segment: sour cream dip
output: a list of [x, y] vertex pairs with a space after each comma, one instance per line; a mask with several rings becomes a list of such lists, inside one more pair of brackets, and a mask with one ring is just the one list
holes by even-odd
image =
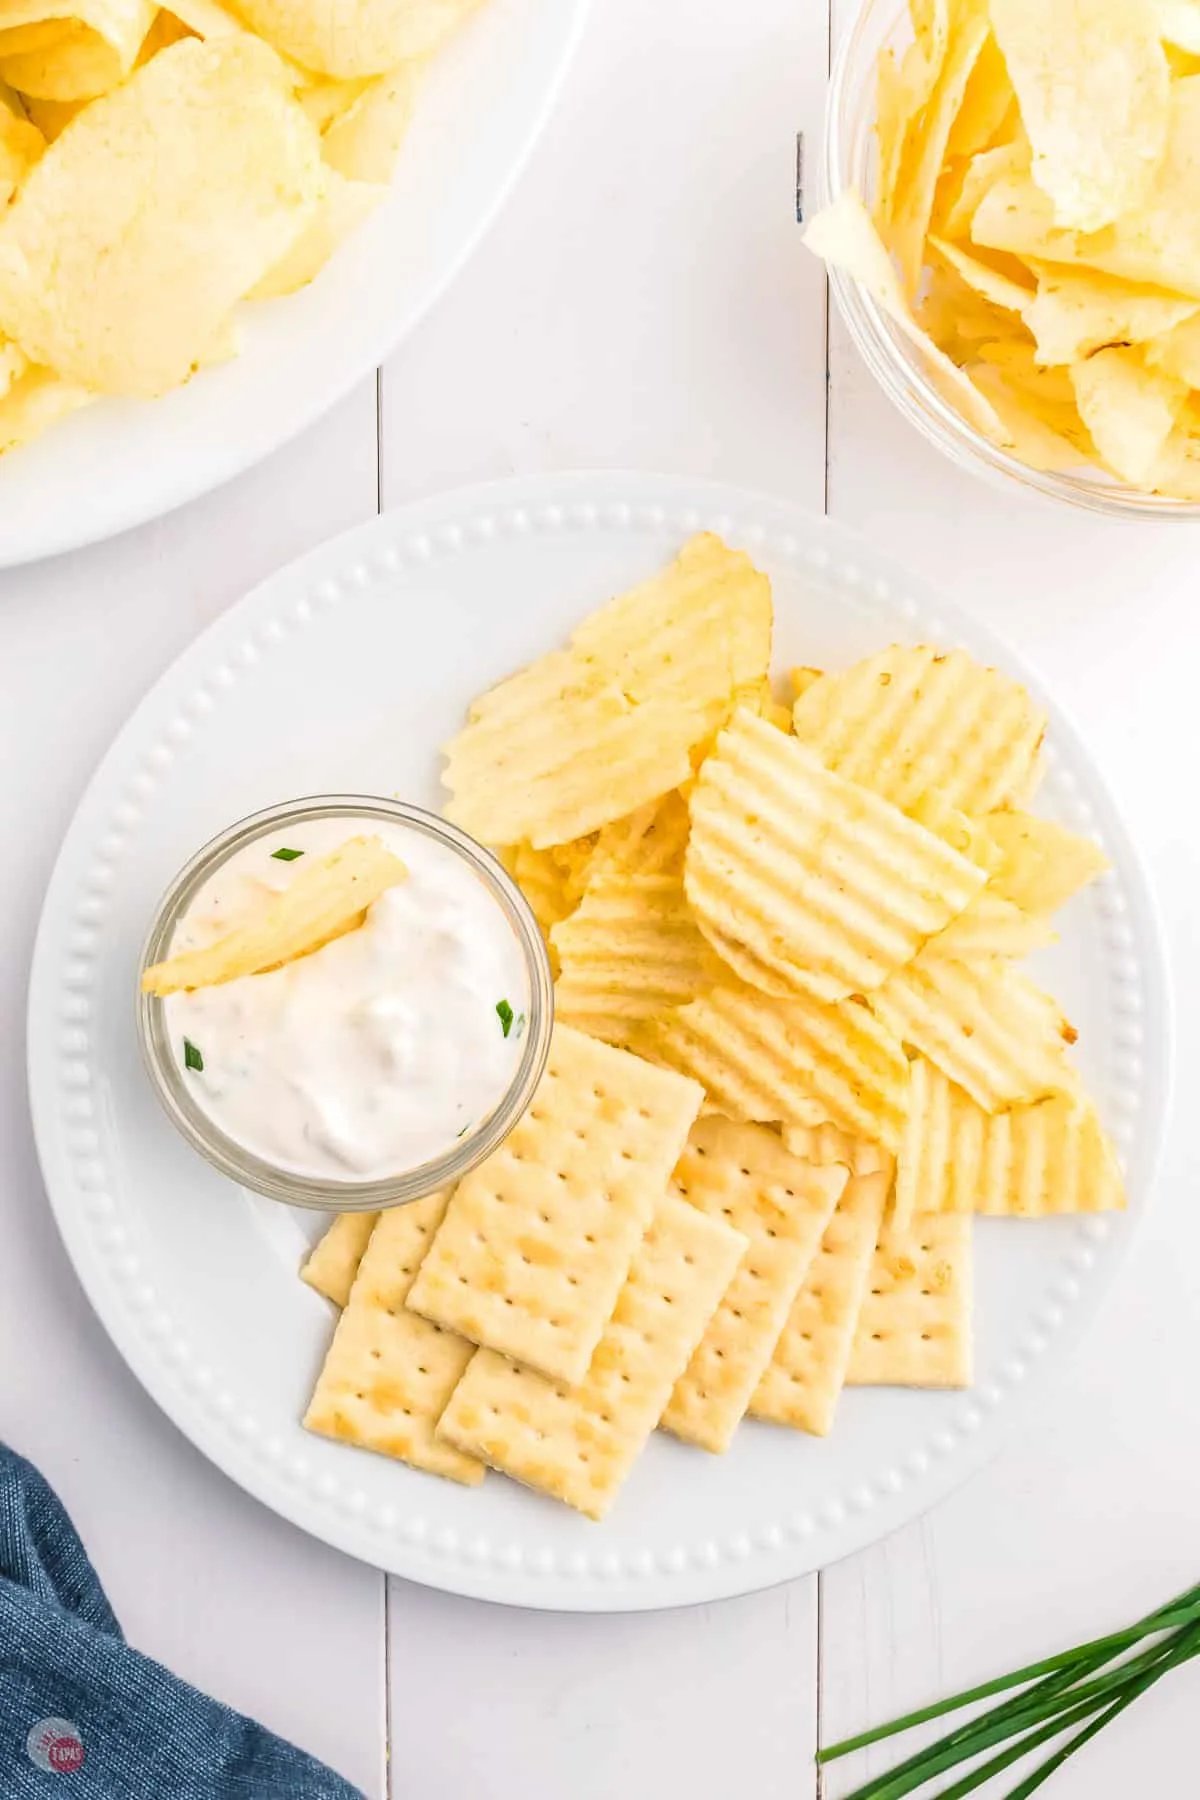
[[376, 899], [359, 927], [280, 969], [169, 996], [161, 1001], [167, 1042], [193, 1102], [225, 1137], [282, 1172], [338, 1183], [382, 1180], [419, 1167], [449, 1151], [493, 1113], [511, 1088], [520, 1064], [530, 1005], [528, 962], [497, 896], [451, 846], [393, 819], [342, 817], [301, 818], [242, 845], [208, 875], [174, 929], [169, 954], [202, 947], [233, 929], [294, 878], [306, 859], [335, 849], [355, 835], [376, 836], [404, 863], [408, 876]]

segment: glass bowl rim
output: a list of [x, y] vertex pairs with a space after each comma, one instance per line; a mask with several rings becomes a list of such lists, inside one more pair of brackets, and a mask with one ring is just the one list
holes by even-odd
[[[544, 1070], [549, 1051], [554, 1012], [552, 976], [546, 944], [525, 897], [493, 854], [452, 823], [414, 804], [371, 794], [315, 794], [263, 808], [231, 824], [200, 847], [173, 879], [157, 903], [140, 952], [136, 1023], [142, 1060], [159, 1103], [187, 1143], [227, 1178], [266, 1197], [299, 1207], [334, 1212], [363, 1212], [411, 1202], [455, 1184], [499, 1147], [527, 1110]], [[283, 826], [336, 816], [361, 819], [380, 818], [415, 829], [457, 853], [498, 902], [515, 934], [526, 964], [529, 990], [524, 1048], [513, 1080], [494, 1108], [463, 1141], [414, 1169], [370, 1180], [339, 1182], [305, 1176], [267, 1161], [226, 1135], [190, 1097], [166, 1037], [161, 1000], [140, 990], [140, 974], [166, 954], [177, 923], [207, 877], [239, 848]]]

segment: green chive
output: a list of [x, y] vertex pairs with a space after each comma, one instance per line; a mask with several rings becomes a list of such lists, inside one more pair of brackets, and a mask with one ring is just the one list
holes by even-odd
[[271, 853], [272, 859], [290, 862], [298, 859], [305, 853], [301, 850], [287, 847], [280, 847]]
[[507, 1039], [511, 1032], [514, 1020], [514, 1012], [508, 1000], [503, 999], [497, 1003], [495, 1010], [501, 1024], [503, 1036]]
[[523, 1012], [517, 1016], [514, 1036], [519, 1039], [524, 1033], [527, 1023], [526, 1014]]
[[[1006, 1800], [1026, 1800], [1063, 1763], [1165, 1673], [1200, 1654], [1200, 1589], [1195, 1587], [1130, 1627], [1055, 1655], [817, 1753], [822, 1763], [991, 1695], [1018, 1687], [1023, 1689], [858, 1788], [846, 1800], [900, 1800], [912, 1793], [929, 1794], [930, 1784], [954, 1769], [975, 1766], [949, 1786], [938, 1786], [937, 1800], [961, 1800], [1042, 1745], [1061, 1738], [1073, 1727], [1081, 1726], [1009, 1794]], [[1135, 1655], [1127, 1654], [1145, 1638], [1153, 1641]]]
[[184, 1053], [184, 1065], [186, 1069], [198, 1072], [202, 1072], [204, 1068], [203, 1056], [197, 1046], [188, 1038], [184, 1037], [183, 1041]]
[[456, 1141], [461, 1140], [471, 1129], [469, 1120], [456, 1134]]

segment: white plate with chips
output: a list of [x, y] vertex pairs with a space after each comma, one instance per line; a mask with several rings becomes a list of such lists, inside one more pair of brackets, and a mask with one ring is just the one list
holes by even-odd
[[[858, 540], [784, 503], [682, 478], [583, 473], [529, 478], [447, 496], [375, 520], [277, 575], [226, 614], [168, 672], [135, 713], [99, 770], [73, 821], [49, 889], [35, 956], [28, 1027], [31, 1101], [45, 1179], [71, 1258], [110, 1335], [154, 1398], [209, 1457], [267, 1505], [323, 1539], [384, 1569], [456, 1592], [527, 1606], [580, 1610], [653, 1608], [738, 1594], [824, 1566], [910, 1520], [981, 1463], [1085, 1331], [1149, 1201], [1169, 1083], [1168, 995], [1158, 932], [1142, 875], [1105, 790], [1073, 728], [1005, 648]], [[1060, 915], [1062, 943], [1044, 956], [1044, 977], [1080, 1029], [1079, 1064], [1126, 1161], [1128, 1214], [977, 1224], [976, 1385], [959, 1393], [848, 1390], [826, 1440], [745, 1422], [728, 1454], [716, 1458], [657, 1435], [604, 1523], [596, 1525], [497, 1476], [470, 1490], [305, 1433], [298, 1425], [331, 1333], [330, 1309], [295, 1276], [315, 1222], [228, 1185], [186, 1147], [160, 1112], [137, 1058], [133, 1005], [140, 944], [159, 893], [200, 842], [249, 811], [303, 792], [379, 791], [438, 805], [438, 746], [457, 728], [469, 698], [558, 642], [596, 603], [656, 571], [702, 526], [747, 549], [774, 583], [777, 666], [844, 663], [896, 640], [953, 642], [1023, 677], [1050, 714], [1050, 758], [1038, 808], [1102, 839], [1113, 869]]]
[[105, 399], [61, 422], [0, 460], [0, 566], [14, 565], [94, 542], [167, 512], [244, 471], [319, 418], [391, 352], [431, 307], [480, 239], [518, 178], [557, 96], [583, 27], [588, 0], [490, 0], [439, 52], [422, 82], [388, 196], [306, 289], [239, 309], [241, 354], [155, 400]]

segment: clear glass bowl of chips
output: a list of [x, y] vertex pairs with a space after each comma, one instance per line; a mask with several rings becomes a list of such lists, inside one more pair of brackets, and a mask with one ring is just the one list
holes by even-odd
[[[858, 280], [830, 264], [828, 273], [835, 304], [861, 357], [892, 404], [931, 443], [956, 464], [1005, 489], [1012, 483], [1072, 506], [1116, 517], [1200, 519], [1200, 502], [1151, 492], [1128, 485], [1099, 467], [1046, 468], [1030, 466], [969, 422], [936, 383], [930, 362]], [[870, 208], [878, 190], [875, 127], [878, 64], [881, 54], [889, 47], [899, 59], [914, 36], [907, 8], [895, 0], [866, 0], [838, 45], [831, 73], [825, 140], [813, 204], [806, 208], [806, 219], [850, 190], [862, 196]]]

